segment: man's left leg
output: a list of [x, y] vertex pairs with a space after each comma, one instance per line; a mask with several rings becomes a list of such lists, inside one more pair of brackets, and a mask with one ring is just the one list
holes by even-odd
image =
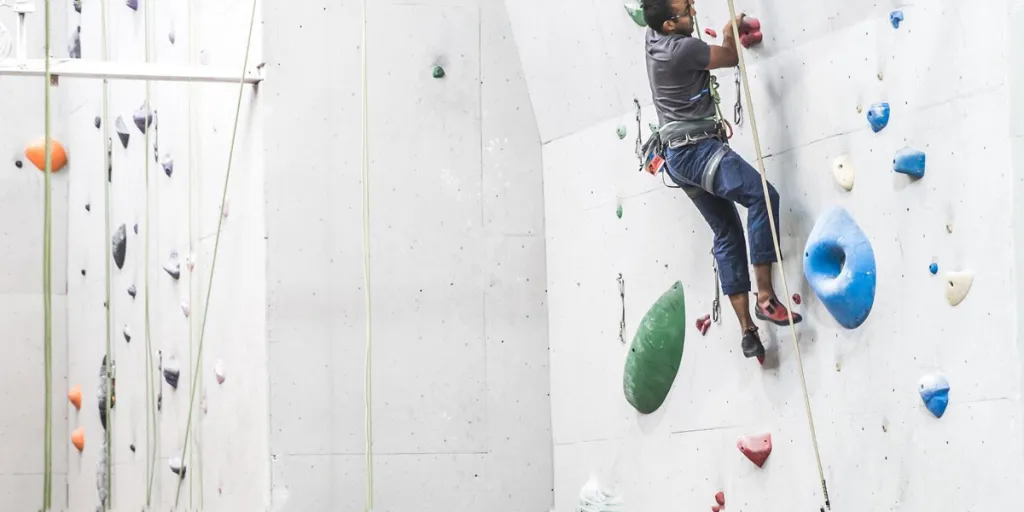
[[[788, 325], [790, 316], [785, 306], [778, 301], [773, 285], [772, 274], [772, 264], [777, 262], [766, 200], [760, 174], [737, 154], [730, 150], [722, 160], [714, 184], [717, 193], [748, 208], [748, 237], [750, 260], [754, 268], [755, 279], [758, 290], [755, 308], [755, 316], [759, 319], [771, 322], [777, 325]], [[768, 187], [772, 213], [776, 222], [776, 236], [779, 232], [779, 195], [770, 183]], [[792, 313], [794, 323], [800, 322], [803, 318], [798, 314]]]

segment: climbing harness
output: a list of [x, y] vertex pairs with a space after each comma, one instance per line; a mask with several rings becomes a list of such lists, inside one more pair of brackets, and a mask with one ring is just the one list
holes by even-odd
[[738, 65], [735, 70], [735, 78], [736, 100], [734, 106], [734, 122], [735, 126], [741, 126], [743, 117], [741, 74]]
[[626, 317], [625, 302], [625, 287], [623, 275], [619, 273], [617, 278], [622, 308], [620, 326], [619, 338], [621, 343], [625, 344]]
[[[780, 243], [776, 229], [777, 224], [773, 212], [764, 162], [764, 157], [761, 146], [756, 121], [755, 110], [752, 106], [752, 97], [745, 62], [744, 51], [737, 47], [738, 67], [742, 78], [744, 94], [749, 111], [750, 123], [759, 170], [768, 213], [772, 237], [784, 290], [788, 311], [792, 312], [792, 300], [785, 274]], [[797, 361], [805, 408], [825, 505], [822, 510], [826, 508], [831, 509], [820, 453], [818, 445], [804, 369], [793, 316], [789, 314], [789, 323], [793, 345]], [[733, 21], [737, 18], [735, 0], [728, 0], [730, 14]], [[736, 41], [740, 40], [739, 26], [732, 22], [732, 30]]]
[[714, 277], [714, 282], [715, 298], [712, 305], [712, 320], [716, 323], [721, 324], [721, 314], [720, 293], [721, 289], [720, 285], [719, 268], [718, 270], [717, 260], [714, 255], [714, 250], [713, 247], [711, 251]]
[[[217, 229], [215, 236], [205, 297], [203, 304], [203, 313], [200, 325], [198, 346], [196, 354], [196, 363], [192, 370], [192, 380], [190, 393], [188, 414], [184, 439], [179, 460], [185, 461], [193, 424], [194, 407], [199, 378], [202, 373], [198, 364], [202, 359], [213, 282], [219, 253], [219, 245], [222, 236], [224, 219], [223, 210], [226, 204], [229, 183], [233, 167], [233, 158], [237, 139], [242, 103], [245, 87], [245, 80], [252, 42], [257, 8], [258, 4], [257, 0], [253, 0], [250, 9], [250, 17], [244, 55], [242, 61], [238, 84], [238, 91], [234, 116], [231, 139], [229, 144], [226, 168], [221, 196], [221, 213], [218, 217]], [[179, 478], [175, 496], [175, 509], [177, 509], [180, 496], [180, 491], [185, 478]]]

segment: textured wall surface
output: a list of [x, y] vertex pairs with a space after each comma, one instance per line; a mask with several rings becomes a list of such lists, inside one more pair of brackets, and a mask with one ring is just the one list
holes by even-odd
[[[502, 1], [466, 0], [407, 2], [374, 0], [368, 9], [369, 158], [372, 262], [373, 362], [372, 372], [375, 492], [377, 512], [473, 510], [514, 511], [547, 510], [552, 501], [543, 207], [539, 137]], [[266, 7], [265, 41], [268, 78], [262, 90], [266, 104], [267, 302], [274, 510], [362, 510], [365, 504], [364, 413], [365, 302], [362, 276], [360, 155], [362, 103], [360, 93], [361, 1], [272, 3]], [[430, 72], [434, 65], [444, 66], [446, 77], [437, 81]]]
[[[887, 19], [896, 2], [805, 1], [782, 7], [767, 1], [740, 1], [738, 9], [760, 16], [766, 37], [763, 46], [746, 54], [768, 175], [782, 195], [782, 247], [790, 290], [802, 294], [805, 322], [797, 328], [833, 510], [975, 510], [1011, 507], [1022, 498], [1021, 382], [1014, 241], [1021, 238], [1013, 214], [1019, 188], [1020, 156], [1020, 37], [1006, 16], [1012, 7], [1019, 21], [1020, 2], [989, 0], [965, 10], [952, 0], [903, 7], [907, 21], [896, 31]], [[540, 0], [506, 1], [543, 142], [556, 509], [571, 510], [581, 486], [592, 473], [623, 491], [629, 510], [700, 509], [712, 505], [715, 491], [724, 490], [730, 507], [742, 510], [817, 510], [822, 502], [789, 329], [762, 326], [770, 352], [766, 369], [740, 356], [738, 324], [726, 305], [722, 322], [702, 338], [692, 321], [709, 311], [714, 297], [710, 230], [685, 195], [636, 170], [633, 96], [651, 105], [643, 67], [643, 34], [615, 0], [568, 0], [556, 6]], [[873, 313], [858, 330], [845, 330], [834, 321], [803, 280], [801, 252], [818, 215], [837, 204], [848, 208], [872, 242], [878, 263], [878, 288]], [[626, 349], [618, 340], [621, 307], [616, 277], [624, 276], [627, 342], [650, 304], [678, 278], [686, 285], [689, 332], [680, 372], [665, 407], [649, 417], [638, 417], [622, 397], [621, 376]], [[951, 405], [941, 421], [928, 414], [916, 389], [920, 377], [935, 370], [947, 374], [952, 385]], [[756, 469], [735, 448], [738, 435], [772, 431], [775, 449], [764, 469]], [[892, 172], [892, 155], [907, 144], [928, 152], [928, 174], [918, 183]], [[965, 269], [978, 273], [969, 297], [955, 309], [946, 302], [942, 271]], [[892, 122], [876, 135], [858, 109], [880, 101], [892, 103]], [[849, 154], [857, 170], [853, 191], [841, 190], [832, 177], [832, 160]], [[726, 2], [699, 2], [700, 20], [720, 31], [728, 17]], [[730, 115], [735, 96], [733, 70], [719, 72], [724, 110]], [[749, 125], [739, 127], [732, 146], [750, 161], [754, 158]], [[615, 137], [620, 124], [630, 129], [624, 141]], [[654, 112], [644, 109], [643, 137]], [[927, 272], [932, 261], [940, 265], [939, 277]]]

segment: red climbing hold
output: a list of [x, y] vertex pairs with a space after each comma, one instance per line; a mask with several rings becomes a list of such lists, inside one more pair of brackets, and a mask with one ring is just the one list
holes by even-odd
[[711, 323], [710, 315], [708, 314], [696, 320], [696, 328], [700, 331], [702, 335], [707, 335], [706, 334], [710, 327]]
[[762, 34], [759, 30], [755, 30], [746, 34], [743, 34], [740, 39], [741, 44], [746, 48], [756, 45], [762, 42], [763, 38]]
[[711, 509], [712, 509], [712, 512], [719, 512], [721, 511], [723, 507], [719, 505], [713, 505]]
[[725, 499], [724, 492], [719, 491], [715, 496], [715, 499], [718, 504], [719, 505], [724, 506], [725, 504]]
[[761, 355], [759, 355], [758, 357], [757, 355], [757, 360], [762, 367], [763, 367], [765, 360], [765, 356]]
[[794, 293], [792, 297], [793, 302], [797, 305], [800, 305], [802, 301], [802, 297], [798, 293]]
[[714, 38], [718, 38], [717, 33], [714, 29], [710, 28], [705, 28], [704, 32], [707, 36]]
[[762, 467], [772, 451], [771, 433], [765, 433], [767, 434], [744, 436], [738, 439], [737, 446], [742, 453], [758, 467]]

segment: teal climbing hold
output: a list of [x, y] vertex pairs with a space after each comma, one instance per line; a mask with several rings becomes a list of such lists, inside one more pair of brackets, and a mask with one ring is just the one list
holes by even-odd
[[911, 148], [905, 148], [897, 152], [893, 162], [893, 171], [917, 178], [923, 178], [925, 173], [926, 161], [926, 156], [924, 152]]
[[433, 78], [438, 79], [444, 78], [446, 75], [444, 68], [439, 65], [435, 65], [432, 70], [432, 74]]
[[620, 140], [625, 138], [628, 134], [628, 130], [625, 125], [621, 125], [617, 127], [616, 132], [617, 135]]
[[623, 380], [624, 393], [628, 402], [641, 414], [650, 414], [656, 411], [664, 402], [672, 386], [678, 371], [683, 353], [686, 327], [685, 300], [683, 285], [678, 281], [659, 298], [646, 314], [641, 322], [626, 358]]
[[643, 8], [640, 3], [630, 3], [623, 6], [630, 17], [638, 26], [643, 27], [648, 27], [644, 18]]
[[616, 214], [617, 218], [621, 219], [623, 216], [623, 206], [619, 203], [616, 210]]

